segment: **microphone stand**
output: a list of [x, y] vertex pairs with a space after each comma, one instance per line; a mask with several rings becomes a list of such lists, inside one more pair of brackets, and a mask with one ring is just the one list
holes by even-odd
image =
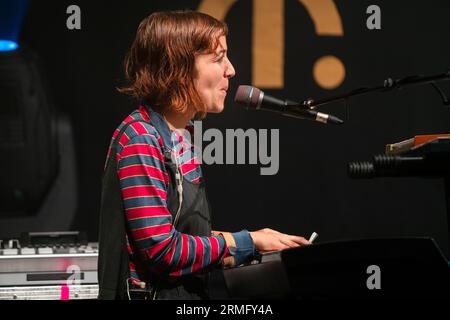
[[440, 95], [444, 105], [450, 106], [450, 102], [445, 94], [436, 83], [438, 81], [450, 80], [450, 70], [447, 72], [429, 76], [410, 76], [394, 80], [391, 78], [385, 79], [382, 85], [371, 87], [362, 87], [343, 94], [333, 96], [326, 98], [314, 100], [315, 99], [310, 98], [300, 103], [300, 106], [305, 108], [314, 110], [318, 106], [342, 100], [345, 100], [353, 96], [361, 95], [373, 92], [386, 92], [405, 87], [415, 86], [416, 85], [431, 84]]
[[[346, 99], [353, 96], [360, 95], [372, 92], [386, 92], [405, 87], [427, 84], [431, 84], [441, 97], [443, 105], [450, 107], [450, 102], [448, 98], [436, 83], [438, 81], [443, 81], [450, 80], [450, 70], [444, 73], [428, 76], [411, 76], [402, 78], [395, 80], [389, 78], [385, 80], [382, 86], [366, 87], [359, 88], [343, 94], [317, 100], [309, 99], [305, 100], [300, 104], [305, 108], [314, 109], [318, 106]], [[445, 192], [447, 215], [447, 225], [449, 237], [450, 237], [450, 175], [446, 173], [442, 176], [444, 179]]]

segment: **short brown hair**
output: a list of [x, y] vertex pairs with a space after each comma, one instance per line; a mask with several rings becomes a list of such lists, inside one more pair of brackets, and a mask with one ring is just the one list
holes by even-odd
[[202, 117], [206, 114], [206, 108], [194, 86], [194, 76], [195, 56], [200, 53], [209, 53], [214, 52], [218, 45], [220, 36], [227, 35], [228, 29], [226, 24], [206, 14], [193, 11], [167, 11], [153, 13], [143, 20], [139, 25], [135, 39], [125, 59], [125, 73], [129, 84], [118, 89], [122, 93], [130, 94], [139, 100], [145, 100], [158, 111], [162, 112], [169, 107], [178, 112], [185, 112], [188, 105], [192, 105]]

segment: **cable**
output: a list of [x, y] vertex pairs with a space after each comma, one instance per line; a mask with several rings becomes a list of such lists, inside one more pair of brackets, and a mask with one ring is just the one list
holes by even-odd
[[[182, 187], [183, 181], [183, 174], [181, 173], [180, 166], [178, 160], [176, 148], [174, 148], [173, 160], [174, 160], [176, 167], [176, 171], [175, 176], [177, 193], [178, 193], [179, 204], [176, 215], [175, 214], [174, 225], [174, 229], [177, 225], [178, 221], [181, 210], [183, 199], [183, 185]], [[173, 143], [173, 138], [172, 140], [172, 145]]]
[[129, 280], [132, 278], [127, 278], [126, 281], [127, 293], [129, 300], [132, 300], [130, 295], [129, 284]]
[[[172, 139], [173, 153], [171, 154], [172, 160], [176, 165], [176, 169], [175, 178], [176, 188], [178, 195], [179, 203], [173, 224], [174, 228], [176, 228], [181, 210], [183, 201], [183, 174], [181, 173], [180, 166], [178, 160], [177, 153], [176, 149], [173, 144], [173, 137], [172, 135]], [[153, 294], [152, 296], [152, 300], [156, 300], [156, 297], [158, 289], [158, 285], [157, 284], [154, 288]]]

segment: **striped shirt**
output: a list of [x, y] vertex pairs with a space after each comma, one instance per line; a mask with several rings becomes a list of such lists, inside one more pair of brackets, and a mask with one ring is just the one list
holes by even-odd
[[[194, 236], [178, 232], [172, 225], [172, 216], [167, 207], [167, 192], [170, 180], [165, 168], [163, 151], [164, 143], [162, 138], [154, 126], [145, 122], [151, 122], [150, 116], [145, 107], [141, 106], [124, 120], [116, 130], [113, 135], [108, 153], [109, 158], [111, 146], [115, 141], [118, 134], [124, 125], [133, 120], [140, 120], [129, 125], [121, 136], [117, 146], [117, 152], [118, 174], [126, 218], [128, 224], [129, 234], [132, 238], [133, 247], [128, 243], [128, 250], [130, 254], [130, 273], [133, 283], [143, 280], [149, 274], [167, 274], [176, 277], [204, 270], [214, 265], [218, 265], [224, 258], [235, 255], [238, 260], [248, 260], [250, 247], [252, 254], [255, 248], [247, 231], [232, 234], [235, 247], [242, 247], [245, 251], [245, 256], [239, 257], [234, 248], [229, 247], [229, 243], [223, 235], [207, 236]], [[200, 164], [193, 151], [193, 145], [181, 135], [175, 135], [174, 148], [183, 178], [197, 184], [203, 179]], [[193, 128], [185, 128], [191, 132]]]

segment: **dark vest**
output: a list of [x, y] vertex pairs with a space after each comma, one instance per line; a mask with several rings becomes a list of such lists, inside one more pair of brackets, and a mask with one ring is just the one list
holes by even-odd
[[[130, 276], [129, 267], [130, 258], [126, 245], [127, 226], [117, 171], [117, 163], [116, 156], [118, 143], [122, 134], [131, 123], [144, 120], [134, 120], [123, 126], [113, 143], [103, 176], [99, 229], [99, 250], [98, 267], [99, 299], [128, 299], [129, 293], [127, 282]], [[183, 178], [183, 200], [178, 222], [175, 228], [182, 233], [198, 236], [211, 236], [211, 222], [209, 205], [206, 196], [204, 179], [199, 183], [193, 183]], [[168, 275], [162, 275], [152, 279], [150, 284], [142, 292], [142, 297], [149, 298], [154, 297], [158, 299], [208, 299], [207, 274], [194, 274], [180, 277], [168, 277]], [[164, 144], [163, 152], [165, 160], [165, 167], [168, 173], [170, 180], [167, 192], [167, 206], [174, 220], [179, 204], [176, 186], [177, 182], [175, 176], [177, 169], [171, 158], [170, 148], [172, 144], [169, 127], [159, 114], [148, 108], [152, 124], [162, 137]], [[128, 240], [133, 248], [132, 238], [128, 232]], [[131, 290], [134, 296], [140, 298], [140, 294], [135, 295], [136, 291]]]

